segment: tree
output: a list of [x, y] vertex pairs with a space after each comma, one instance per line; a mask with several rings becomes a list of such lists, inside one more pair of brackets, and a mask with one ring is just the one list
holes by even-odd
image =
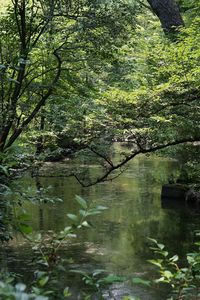
[[165, 33], [174, 33], [176, 32], [178, 27], [183, 26], [184, 24], [178, 5], [175, 0], [147, 0], [150, 5], [154, 13], [157, 15], [160, 20], [162, 26]]
[[[48, 26], [51, 24], [54, 7], [51, 7], [48, 12], [37, 6], [35, 2], [31, 4], [24, 0], [14, 0], [12, 8], [6, 17], [2, 17], [0, 26], [2, 34], [1, 37], [1, 109], [0, 132], [0, 150], [2, 151], [12, 145], [13, 143], [34, 118], [40, 109], [45, 103], [52, 93], [55, 85], [58, 81], [60, 77], [62, 63], [59, 52], [65, 43], [65, 41], [61, 44], [53, 44], [49, 51], [48, 57], [53, 64], [47, 68], [42, 67], [42, 58], [38, 51], [42, 51], [42, 44], [39, 49], [38, 44], [44, 32], [49, 32]], [[39, 87], [39, 81], [46, 74], [47, 79], [45, 88]], [[37, 52], [39, 55], [32, 55]]]
[[113, 50], [116, 50], [127, 36], [127, 26], [133, 27], [134, 22], [133, 13], [135, 6], [127, 4], [121, 0], [109, 3], [89, 0], [65, 2], [61, 0], [51, 1], [39, 0], [35, 1], [21, 0], [14, 0], [6, 16], [1, 16], [0, 25], [2, 34], [0, 48], [1, 55], [0, 60], [1, 91], [0, 120], [0, 151], [6, 150], [25, 132], [30, 123], [35, 120], [42, 108], [51, 100], [58, 99], [58, 88], [63, 89], [64, 84], [68, 89], [67, 97], [71, 88], [78, 90], [85, 80], [82, 77], [84, 69], [94, 70], [99, 69], [103, 61], [111, 62]]
[[134, 45], [134, 49], [130, 46], [123, 47], [121, 68], [126, 67], [126, 63], [133, 64], [134, 71], [128, 69], [128, 73], [123, 75], [123, 84], [113, 84], [113, 86], [102, 95], [102, 104], [106, 110], [105, 118], [113, 129], [115, 136], [115, 140], [122, 142], [129, 146], [121, 151], [118, 160], [110, 158], [109, 153], [99, 151], [97, 145], [93, 145], [93, 151], [97, 157], [101, 158], [103, 166], [98, 178], [92, 182], [81, 182], [85, 185], [88, 185], [114, 178], [126, 169], [127, 163], [139, 154], [147, 154], [177, 146], [177, 145], [192, 144], [200, 141], [199, 90], [200, 83], [199, 78], [200, 37], [199, 24], [200, 20], [198, 15], [188, 28], [182, 28], [177, 40], [174, 42], [159, 35], [159, 31], [155, 32], [155, 24], [152, 25], [154, 31], [154, 35], [151, 28], [141, 28], [141, 22], [136, 32], [138, 39]]

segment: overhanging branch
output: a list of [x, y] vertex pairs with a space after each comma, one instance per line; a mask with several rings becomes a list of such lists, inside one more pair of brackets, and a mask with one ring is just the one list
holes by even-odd
[[[131, 153], [125, 157], [122, 161], [115, 165], [114, 164], [110, 165], [110, 166], [104, 174], [92, 182], [85, 184], [77, 175], [73, 175], [83, 187], [88, 187], [96, 184], [102, 182], [112, 180], [116, 177], [117, 177], [125, 170], [122, 170], [127, 164], [129, 162], [137, 156], [137, 155], [142, 154], [146, 154], [158, 151], [158, 150], [162, 150], [168, 147], [186, 143], [190, 142], [191, 143], [195, 142], [200, 141], [200, 136], [196, 137], [184, 138], [170, 142], [165, 143], [149, 147], [150, 148], [142, 148], [140, 145], [139, 149]], [[108, 177], [116, 170], [120, 170], [120, 174], [115, 176], [111, 178]]]

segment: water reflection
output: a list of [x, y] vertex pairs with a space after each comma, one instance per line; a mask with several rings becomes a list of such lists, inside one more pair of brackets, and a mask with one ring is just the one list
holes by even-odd
[[[199, 228], [200, 222], [198, 215], [193, 216], [183, 209], [170, 209], [162, 208], [160, 197], [162, 184], [167, 182], [167, 180], [172, 173], [175, 172], [177, 167], [174, 161], [153, 156], [149, 157], [140, 156], [131, 163], [129, 168], [122, 176], [111, 182], [107, 182], [88, 188], [83, 188], [72, 178], [58, 178], [44, 177], [31, 178], [31, 176], [25, 176], [19, 180], [21, 186], [24, 189], [32, 188], [38, 190], [51, 186], [49, 193], [52, 197], [58, 197], [63, 199], [63, 202], [49, 205], [44, 202], [40, 204], [28, 203], [24, 204], [25, 209], [31, 213], [32, 217], [32, 225], [35, 231], [46, 230], [54, 230], [58, 231], [70, 223], [66, 215], [68, 212], [76, 212], [78, 208], [74, 199], [76, 194], [80, 195], [84, 198], [99, 204], [110, 207], [100, 216], [95, 218], [94, 223], [95, 227], [93, 230], [83, 231], [76, 247], [77, 248], [67, 254], [78, 258], [81, 266], [81, 257], [87, 256], [87, 267], [101, 266], [108, 271], [129, 276], [152, 272], [152, 267], [146, 262], [151, 256], [147, 243], [147, 237], [153, 237], [164, 243], [171, 253], [177, 253], [182, 255], [188, 250], [193, 239], [193, 230]], [[48, 168], [49, 172], [53, 172], [55, 164], [48, 164]], [[11, 243], [10, 248], [18, 247], [17, 241]], [[59, 168], [61, 173], [63, 172], [62, 168], [66, 168], [65, 164], [60, 164]], [[154, 299], [162, 299], [160, 295], [154, 296]], [[147, 294], [144, 294], [142, 299], [147, 299]], [[21, 267], [17, 266], [19, 271]]]

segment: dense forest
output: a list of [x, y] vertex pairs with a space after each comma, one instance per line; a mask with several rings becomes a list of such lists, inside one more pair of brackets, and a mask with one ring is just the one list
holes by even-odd
[[[71, 239], [77, 236], [86, 243], [85, 230], [93, 230], [97, 233], [102, 221], [96, 221], [96, 215], [101, 220], [103, 214], [110, 210], [109, 203], [87, 200], [87, 190], [95, 198], [94, 190], [101, 190], [101, 198], [108, 187], [123, 179], [129, 171], [133, 180], [137, 175], [138, 187], [148, 174], [148, 183], [143, 183], [142, 189], [151, 189], [159, 181], [157, 189], [168, 189], [177, 193], [182, 193], [182, 201], [188, 210], [188, 202], [195, 202], [195, 220], [199, 218], [200, 184], [199, 158], [200, 132], [199, 98], [200, 92], [200, 4], [198, 0], [63, 0], [0, 0], [0, 198], [0, 227], [1, 253], [8, 252], [6, 260], [2, 253], [0, 277], [0, 299], [33, 299], [37, 300], [70, 299], [156, 299], [200, 299], [200, 252], [194, 249], [194, 241], [198, 247], [198, 226], [188, 225], [188, 237], [197, 233], [188, 243], [179, 261], [178, 251], [171, 258], [164, 245], [155, 240], [160, 237], [156, 230], [147, 232], [145, 239], [155, 232], [155, 239], [150, 239], [155, 258], [150, 262], [159, 269], [160, 278], [151, 283], [150, 279], [156, 276], [156, 270], [151, 269], [149, 276], [137, 276], [130, 274], [132, 285], [141, 286], [148, 290], [145, 295], [130, 294], [118, 296], [105, 295], [111, 285], [131, 280], [118, 272], [109, 274], [100, 268], [88, 273], [80, 265], [68, 275], [59, 274], [70, 271], [70, 257], [63, 259], [62, 251], [75, 245]], [[42, 204], [49, 210], [51, 218], [54, 210], [58, 209], [63, 196], [71, 198], [72, 193], [79, 208], [74, 212], [71, 203], [65, 212], [69, 221], [61, 230], [59, 226], [45, 229], [41, 223], [44, 217]], [[9, 253], [14, 249], [20, 253], [22, 244], [32, 249], [31, 255], [33, 264], [31, 272], [21, 275], [23, 270], [9, 267]], [[35, 208], [29, 208], [30, 203], [38, 207], [40, 212], [40, 228], [34, 229]], [[60, 180], [65, 185], [77, 187], [71, 192], [56, 193]], [[79, 295], [73, 289], [72, 284], [63, 282], [65, 276], [72, 277], [77, 283]], [[151, 288], [161, 291], [161, 298], [151, 298]], [[138, 217], [137, 225], [150, 217], [151, 212], [145, 217]], [[143, 159], [144, 168], [133, 169]], [[146, 253], [144, 244], [136, 251]], [[138, 236], [145, 235], [142, 230], [138, 228]], [[49, 188], [55, 178], [55, 187]], [[121, 188], [126, 192], [126, 182]], [[191, 245], [193, 252], [187, 255]], [[164, 170], [164, 166], [167, 160], [169, 165]], [[120, 186], [116, 183], [115, 193]], [[145, 211], [145, 206], [137, 206]], [[148, 162], [153, 165], [147, 169]], [[184, 225], [179, 229], [184, 231]], [[13, 266], [17, 264], [13, 259]]]

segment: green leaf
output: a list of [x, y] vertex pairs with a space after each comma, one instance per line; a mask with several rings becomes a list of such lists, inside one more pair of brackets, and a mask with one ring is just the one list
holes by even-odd
[[165, 246], [163, 244], [159, 244], [158, 242], [157, 246], [162, 250], [163, 250]]
[[148, 238], [149, 242], [150, 240], [151, 242], [156, 244], [157, 245], [158, 244], [157, 240], [150, 238]]
[[91, 227], [91, 225], [86, 221], [85, 221], [80, 224], [84, 227], [92, 228]]
[[166, 282], [165, 278], [163, 277], [160, 278], [155, 280], [156, 283], [162, 282]]
[[151, 282], [137, 277], [136, 278], [132, 278], [132, 283], [137, 284], [141, 284], [146, 286], [150, 286], [150, 284]]
[[32, 292], [36, 294], [40, 294], [40, 288], [33, 286], [32, 288]]
[[37, 279], [39, 279], [47, 275], [47, 272], [43, 271], [36, 271], [35, 274]]
[[33, 229], [32, 227], [24, 223], [20, 223], [19, 225], [19, 229], [22, 233], [27, 234], [28, 234], [32, 233]]
[[97, 269], [93, 272], [93, 276], [96, 276], [100, 274], [105, 273], [105, 270], [103, 269]]
[[41, 277], [38, 282], [41, 287], [45, 286], [49, 280], [49, 276], [43, 276], [45, 277]]
[[64, 228], [63, 232], [66, 234], [70, 233], [72, 228], [71, 226], [68, 226]]
[[162, 251], [159, 253], [165, 257], [167, 257], [169, 253], [167, 252], [169, 251]]
[[78, 203], [79, 203], [82, 208], [87, 209], [87, 202], [81, 197], [77, 195], [76, 194], [75, 198]]
[[26, 285], [22, 283], [17, 283], [15, 286], [16, 290], [20, 292], [21, 292], [25, 291], [26, 287]]
[[68, 297], [72, 294], [69, 292], [69, 287], [66, 287], [63, 291], [63, 292], [64, 297]]
[[125, 279], [125, 277], [119, 276], [112, 274], [109, 275], [98, 281], [100, 282], [107, 283], [105, 284], [110, 284], [116, 282], [123, 282]]
[[178, 261], [179, 258], [178, 255], [175, 255], [169, 259], [170, 261], [174, 262]]
[[162, 268], [162, 264], [163, 260], [148, 260], [149, 263], [150, 261], [150, 263], [155, 265], [159, 267], [160, 268]]
[[30, 221], [30, 219], [31, 219], [29, 214], [24, 213], [20, 215], [19, 214], [18, 219], [21, 221]]
[[7, 167], [0, 165], [0, 171], [2, 172], [7, 176], [9, 176], [9, 172], [7, 168]]
[[79, 214], [84, 217], [88, 216], [87, 215], [87, 212], [84, 210], [79, 210]]
[[167, 278], [168, 279], [172, 278], [173, 276], [173, 275], [170, 271], [166, 270], [167, 271], [162, 272], [163, 276]]
[[94, 209], [90, 209], [87, 213], [87, 216], [94, 215], [101, 214], [101, 211], [99, 210]]
[[99, 205], [95, 207], [95, 209], [100, 210], [107, 210], [109, 208], [104, 206]]
[[74, 221], [77, 222], [78, 222], [79, 219], [78, 218], [75, 214], [67, 214], [68, 218], [69, 218]]

